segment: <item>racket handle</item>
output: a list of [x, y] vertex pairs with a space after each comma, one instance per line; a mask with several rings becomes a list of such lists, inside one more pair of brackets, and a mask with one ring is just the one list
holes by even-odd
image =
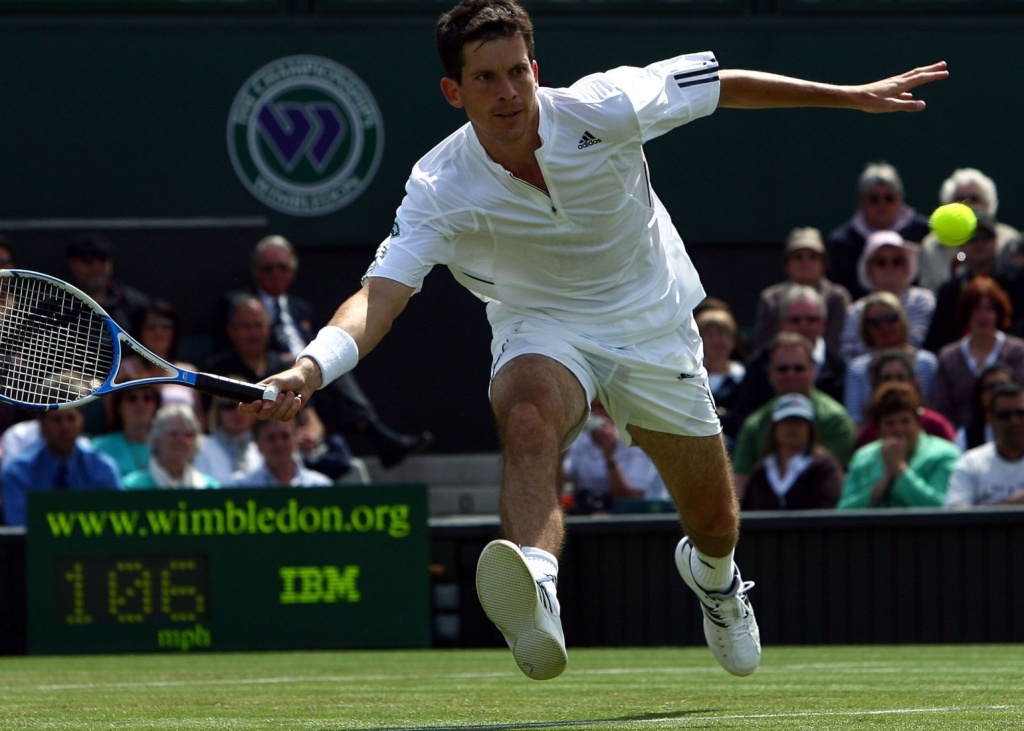
[[195, 388], [208, 394], [247, 403], [262, 399], [275, 401], [279, 391], [276, 386], [270, 386], [265, 389], [259, 386], [207, 373], [197, 373], [195, 379]]

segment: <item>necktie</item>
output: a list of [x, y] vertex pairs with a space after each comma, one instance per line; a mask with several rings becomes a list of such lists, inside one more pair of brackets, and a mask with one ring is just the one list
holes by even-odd
[[66, 490], [70, 487], [69, 483], [68, 468], [66, 462], [61, 462], [54, 479], [53, 486], [55, 490]]
[[296, 355], [305, 348], [306, 343], [301, 334], [289, 310], [286, 295], [281, 295], [276, 301], [279, 326], [280, 340], [285, 344], [289, 352]]

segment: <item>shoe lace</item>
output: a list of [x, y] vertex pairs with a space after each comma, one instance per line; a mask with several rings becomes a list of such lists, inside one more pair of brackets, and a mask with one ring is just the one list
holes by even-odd
[[727, 593], [706, 593], [707, 601], [702, 602], [705, 612], [711, 620], [720, 626], [734, 631], [742, 630], [746, 620], [752, 613], [747, 592], [756, 585], [753, 581], [740, 581], [738, 586], [732, 591]]
[[[548, 575], [536, 580], [538, 594], [547, 611], [553, 614], [560, 614], [553, 596], [553, 592], [557, 585], [557, 578], [551, 575]], [[552, 586], [552, 591], [550, 591], [543, 585], [549, 582]]]

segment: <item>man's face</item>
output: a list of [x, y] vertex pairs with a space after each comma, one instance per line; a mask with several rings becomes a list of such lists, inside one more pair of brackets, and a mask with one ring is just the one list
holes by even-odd
[[250, 301], [238, 307], [227, 327], [228, 337], [237, 353], [243, 358], [259, 356], [268, 348], [270, 333], [270, 328], [266, 312], [261, 304], [257, 301]]
[[269, 295], [276, 297], [286, 293], [290, 287], [295, 277], [295, 269], [289, 251], [279, 246], [267, 246], [259, 253], [257, 261], [253, 264], [253, 278], [258, 288]]
[[78, 409], [66, 409], [45, 412], [40, 418], [40, 433], [50, 452], [59, 458], [64, 459], [70, 456], [74, 449], [76, 440], [81, 434], [83, 422], [83, 417]]
[[294, 422], [278, 422], [274, 421], [262, 426], [257, 439], [257, 445], [268, 467], [272, 469], [285, 465], [293, 460], [293, 455], [297, 448], [296, 433]]
[[825, 272], [825, 256], [818, 252], [810, 249], [798, 249], [789, 255], [786, 261], [785, 272], [789, 279], [799, 284], [805, 284], [816, 288]]
[[995, 442], [997, 446], [1009, 452], [1017, 452], [1024, 449], [1024, 393], [1015, 395], [1000, 395], [993, 399], [988, 417], [993, 430]]
[[770, 356], [768, 379], [774, 391], [778, 395], [789, 393], [799, 393], [810, 396], [816, 376], [816, 367], [805, 349], [799, 346], [780, 346]]
[[787, 332], [795, 332], [801, 334], [813, 343], [825, 333], [826, 320], [822, 315], [818, 306], [813, 302], [806, 300], [795, 300], [789, 304], [780, 324], [780, 331]]
[[891, 229], [895, 222], [901, 205], [901, 200], [896, 190], [887, 184], [881, 183], [865, 192], [860, 201], [860, 209], [863, 213], [868, 224], [873, 230], [886, 230]]
[[104, 292], [112, 275], [112, 261], [110, 257], [99, 255], [93, 255], [85, 257], [69, 257], [67, 260], [74, 284], [90, 295]]
[[464, 109], [485, 148], [489, 150], [518, 143], [538, 128], [538, 106], [536, 96], [538, 72], [536, 62], [530, 62], [524, 40], [519, 35], [466, 43], [462, 49], [464, 63], [460, 82], [447, 77], [441, 81], [443, 94], [452, 106]]
[[880, 417], [878, 424], [878, 435], [880, 439], [895, 438], [905, 441], [907, 448], [905, 454], [908, 458], [916, 448], [921, 429], [920, 419], [918, 415], [909, 411], [902, 411]]

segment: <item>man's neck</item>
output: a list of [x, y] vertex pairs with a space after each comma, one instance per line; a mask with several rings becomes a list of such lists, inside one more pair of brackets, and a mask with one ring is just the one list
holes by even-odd
[[272, 466], [267, 465], [269, 470], [279, 484], [287, 486], [296, 475], [298, 470], [293, 460], [290, 460], [285, 463]]

